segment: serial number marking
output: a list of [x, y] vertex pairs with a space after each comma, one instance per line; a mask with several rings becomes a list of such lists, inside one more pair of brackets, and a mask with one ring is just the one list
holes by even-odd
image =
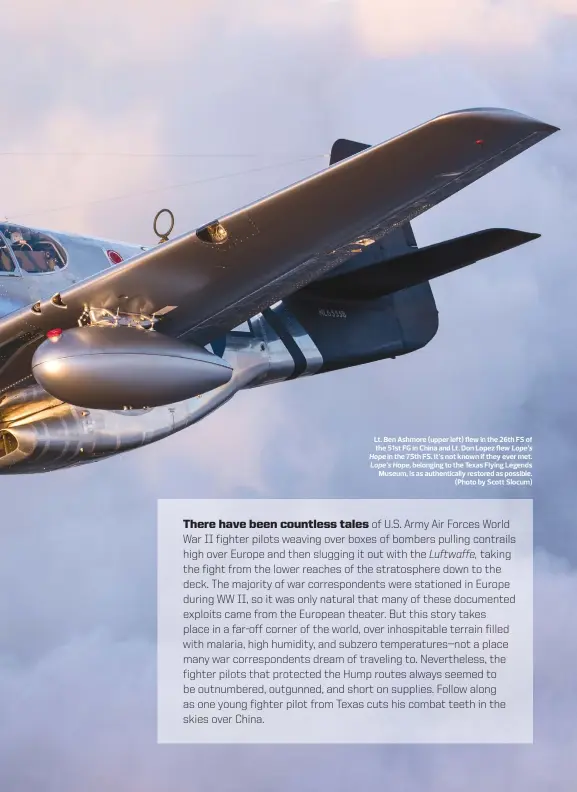
[[330, 309], [319, 309], [318, 311], [319, 315], [323, 317], [334, 318], [347, 318], [347, 314], [344, 310]]

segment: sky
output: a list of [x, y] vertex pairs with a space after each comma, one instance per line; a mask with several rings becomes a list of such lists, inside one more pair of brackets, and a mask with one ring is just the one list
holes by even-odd
[[[175, 214], [179, 234], [326, 166], [325, 156], [338, 136], [376, 144], [446, 111], [481, 106], [509, 107], [560, 127], [562, 131], [413, 222], [420, 245], [494, 226], [541, 232], [542, 239], [432, 283], [440, 314], [440, 332], [427, 348], [401, 359], [242, 393], [199, 425], [144, 450], [71, 471], [0, 479], [0, 789], [4, 792], [184, 792], [349, 789], [445, 792], [491, 790], [572, 792], [577, 771], [577, 688], [575, 681], [577, 566], [575, 475], [577, 432], [573, 411], [577, 393], [574, 347], [577, 330], [574, 226], [577, 213], [577, 103], [573, 84], [577, 66], [577, 0], [407, 0], [395, 6], [375, 0], [186, 0], [101, 2], [19, 0], [5, 20], [0, 65], [5, 76], [5, 111], [0, 133], [0, 215], [29, 224], [151, 244], [154, 213], [167, 205]], [[410, 492], [372, 476], [366, 465], [372, 436], [386, 434], [509, 433], [535, 437], [535, 743], [531, 746], [218, 747], [155, 745], [155, 595], [156, 499], [163, 497], [455, 497], [449, 481]]]

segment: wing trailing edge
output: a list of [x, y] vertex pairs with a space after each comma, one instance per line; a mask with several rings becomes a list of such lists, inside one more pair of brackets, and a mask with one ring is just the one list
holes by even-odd
[[392, 259], [387, 259], [358, 270], [337, 275], [308, 285], [301, 292], [326, 299], [367, 300], [387, 295], [433, 279], [468, 266], [478, 261], [504, 252], [539, 238], [539, 234], [507, 229], [488, 229], [421, 248], [418, 248]]

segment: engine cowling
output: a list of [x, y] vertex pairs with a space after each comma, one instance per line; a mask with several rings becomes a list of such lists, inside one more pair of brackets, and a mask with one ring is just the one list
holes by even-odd
[[176, 403], [208, 392], [230, 381], [234, 370], [228, 363], [197, 344], [184, 343], [156, 332], [127, 327], [85, 326], [62, 331], [52, 331], [49, 338], [38, 347], [32, 361], [32, 371], [36, 380], [49, 394], [62, 401], [75, 406], [101, 410], [143, 409]]

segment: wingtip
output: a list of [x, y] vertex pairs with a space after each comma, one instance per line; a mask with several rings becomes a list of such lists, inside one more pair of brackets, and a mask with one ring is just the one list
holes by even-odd
[[533, 131], [542, 133], [545, 135], [550, 135], [561, 130], [557, 126], [550, 124], [520, 112], [504, 108], [486, 107], [478, 107], [474, 108], [468, 108], [445, 113], [442, 117], [458, 115], [465, 117], [475, 117], [486, 120], [490, 119], [506, 123], [523, 124], [533, 127]]
[[527, 242], [533, 241], [543, 236], [539, 233], [535, 232], [530, 232], [522, 231], [517, 229], [505, 228], [500, 228], [502, 229], [497, 229], [500, 233], [508, 235], [512, 238], [514, 237], [519, 240], [519, 244], [523, 244]]
[[522, 232], [518, 232], [520, 239], [522, 239], [522, 244], [525, 243], [537, 240], [541, 237], [541, 233], [531, 232], [524, 232], [520, 231]]
[[539, 124], [539, 131], [542, 131], [544, 135], [549, 136], [556, 133], [560, 131], [560, 127], [540, 121], [534, 120], [536, 124]]

